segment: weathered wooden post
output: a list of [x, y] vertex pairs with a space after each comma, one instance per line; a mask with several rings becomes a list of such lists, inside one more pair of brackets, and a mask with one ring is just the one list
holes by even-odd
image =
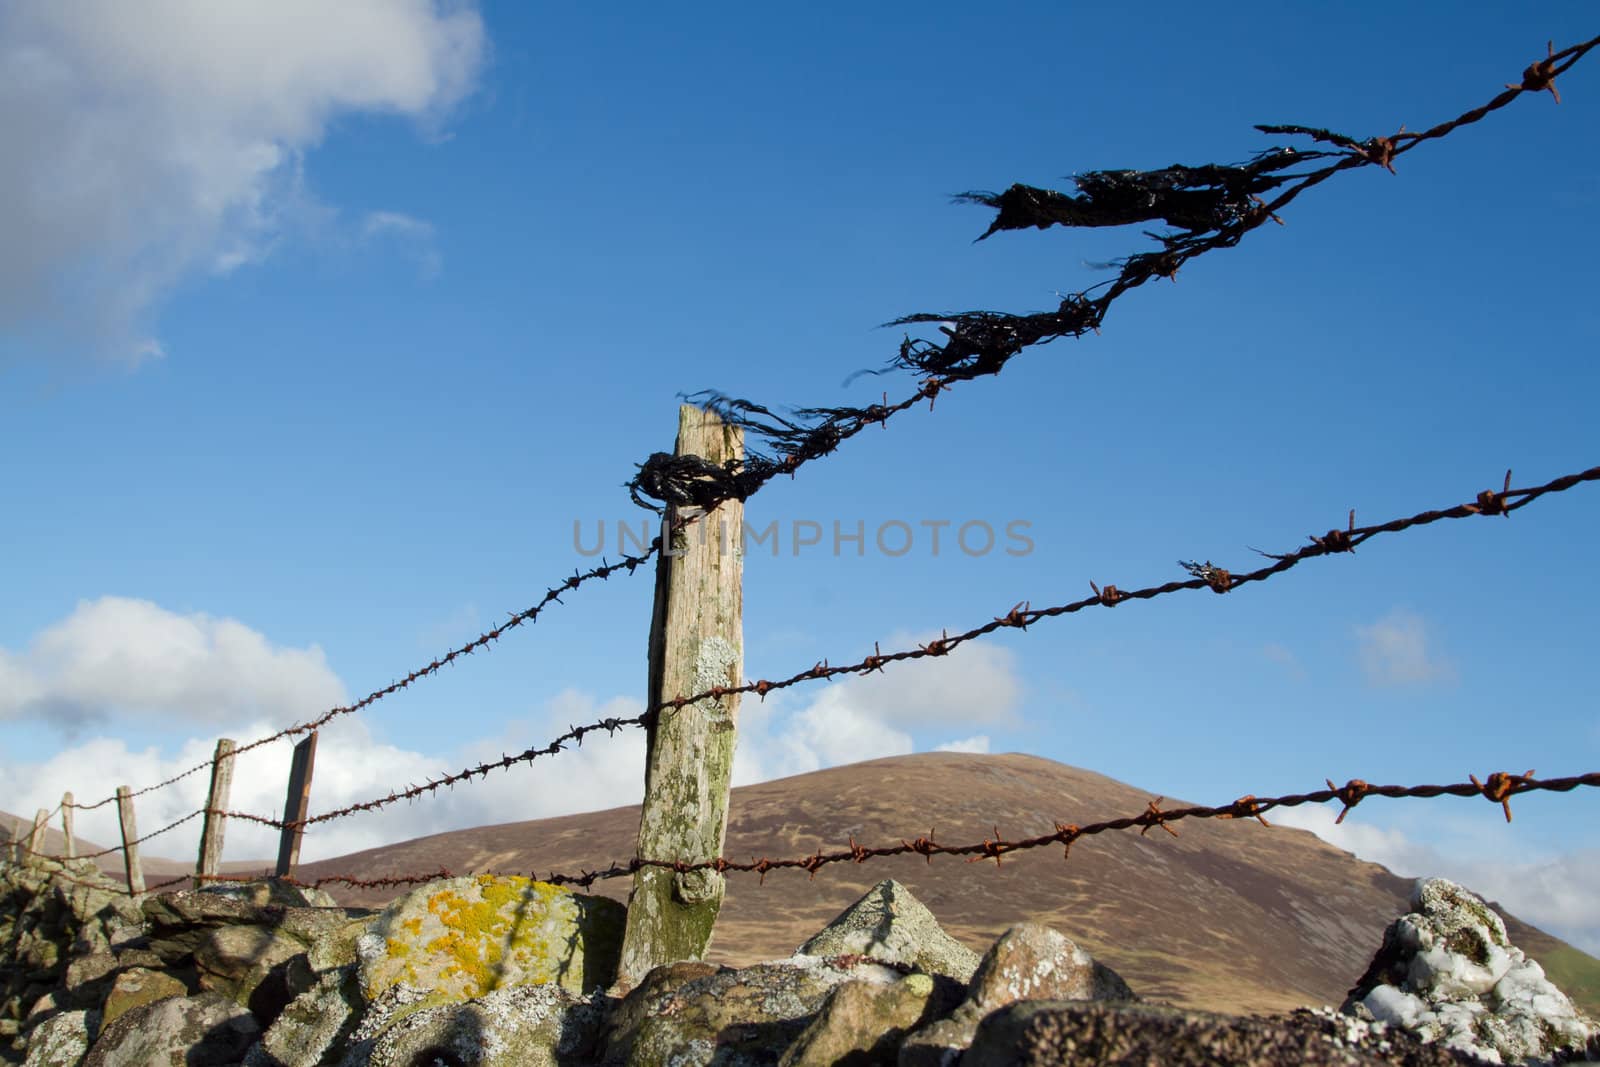
[[303, 827], [289, 824], [298, 823], [306, 819], [318, 732], [313, 731], [294, 747], [283, 819], [286, 825], [282, 829], [279, 852], [275, 871], [276, 877], [289, 877], [297, 863], [303, 834]]
[[232, 754], [237, 744], [231, 739], [223, 738], [218, 741], [213, 760], [210, 788], [200, 843], [194, 886], [197, 890], [203, 887], [208, 879], [218, 873], [223, 847], [226, 816], [222, 813], [228, 808], [233, 770]]
[[123, 845], [125, 873], [130, 895], [137, 898], [145, 893], [145, 882], [139, 857], [137, 841], [138, 836], [130, 786], [119, 786], [116, 792], [120, 827]]
[[36, 813], [27, 841], [28, 856], [27, 862], [32, 863], [44, 856], [44, 839], [50, 813], [47, 809], [39, 808]]
[[74, 831], [74, 796], [72, 792], [64, 792], [61, 804], [63, 832], [65, 843], [65, 858], [72, 859], [76, 857], [76, 851]]
[[[698, 509], [669, 507], [662, 527], [668, 548], [658, 559], [648, 662], [650, 705], [720, 686], [737, 686], [742, 682], [742, 502], [730, 499], [674, 534], [674, 519], [698, 514]], [[638, 843], [639, 858], [696, 862], [716, 858], [723, 849], [739, 700], [736, 695], [663, 710], [648, 732], [646, 784]], [[659, 964], [704, 957], [726, 888], [723, 875], [707, 868], [681, 874], [648, 865], [638, 870], [629, 903], [619, 975], [631, 985]], [[715, 414], [691, 405], [680, 406], [677, 455], [697, 455], [717, 464], [744, 459], [742, 430], [725, 425]]]
[[14, 816], [10, 837], [8, 851], [11, 857], [12, 862], [20, 866], [25, 860], [24, 846], [25, 842], [24, 822], [20, 816]]

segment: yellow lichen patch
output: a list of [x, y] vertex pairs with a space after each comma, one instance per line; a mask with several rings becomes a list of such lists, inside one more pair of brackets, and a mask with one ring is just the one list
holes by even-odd
[[[478, 997], [502, 987], [558, 982], [575, 989], [593, 965], [583, 961], [594, 933], [591, 912], [566, 889], [520, 877], [476, 876], [433, 886], [419, 893], [389, 921], [385, 964], [364, 973], [364, 979], [381, 988], [398, 980], [454, 998]], [[609, 931], [602, 951], [613, 951]]]

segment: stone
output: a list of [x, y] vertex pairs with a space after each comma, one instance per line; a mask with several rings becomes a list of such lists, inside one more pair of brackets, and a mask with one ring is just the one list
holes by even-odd
[[280, 934], [276, 929], [250, 925], [220, 926], [206, 931], [193, 953], [200, 989], [219, 993], [249, 1008], [263, 1022], [270, 1022], [291, 1000], [285, 965], [293, 958], [305, 955], [307, 946], [294, 938]]
[[1510, 942], [1501, 918], [1479, 898], [1457, 884], [1443, 879], [1422, 879], [1414, 885], [1409, 913], [1391, 923], [1373, 960], [1344, 1003], [1343, 1011], [1404, 1029], [1425, 1042], [1436, 1042], [1495, 1063], [1542, 1063], [1600, 1053], [1600, 1026], [1583, 1014], [1545, 976], [1541, 967]]
[[484, 875], [435, 881], [406, 894], [373, 920], [371, 927], [357, 941], [363, 996], [372, 1001], [386, 988], [400, 983], [430, 990], [447, 999], [463, 1001], [509, 986], [553, 983], [578, 996], [610, 985], [616, 978], [626, 914], [625, 906], [607, 898], [581, 894], [525, 878]]
[[189, 991], [184, 983], [163, 973], [138, 967], [133, 967], [119, 973], [113, 983], [102, 1008], [103, 1025], [108, 1025], [130, 1010], [172, 996], [186, 996]]
[[948, 1062], [970, 1045], [981, 1021], [994, 1011], [1021, 1000], [1085, 1000], [1134, 1001], [1138, 997], [1114, 971], [1100, 963], [1060, 932], [1042, 924], [1024, 923], [1009, 928], [987, 951], [974, 973], [965, 1000], [948, 1015], [913, 1032], [903, 1042], [898, 1063], [906, 1065], [936, 1065]]
[[969, 1049], [958, 1059], [961, 1067], [1107, 1067], [1114, 1065], [1159, 1064], [1163, 1067], [1299, 1067], [1457, 1067], [1478, 1062], [1439, 1047], [1424, 1046], [1409, 1036], [1376, 1029], [1352, 1029], [1339, 1024], [1332, 1013], [1302, 1011], [1280, 1018], [1243, 1018], [1123, 1001], [1065, 1001], [1033, 1000], [1015, 1002], [983, 1018]]
[[502, 988], [464, 1002], [433, 1005], [407, 1014], [356, 1049], [342, 1061], [342, 1067], [404, 1067], [441, 1062], [462, 1067], [552, 1067], [561, 1064], [593, 1063], [606, 997], [597, 991], [587, 997], [578, 997], [556, 984]]
[[60, 1013], [44, 1020], [29, 1032], [25, 1067], [79, 1067], [100, 1027], [99, 1012], [79, 1010]]
[[654, 968], [613, 1010], [607, 1023], [601, 1062], [636, 1067], [696, 1067], [709, 1064], [774, 1063], [807, 1028], [835, 987], [854, 980], [886, 986], [901, 980], [901, 973], [888, 966], [853, 956], [830, 958], [796, 956], [787, 960], [762, 963], [735, 970], [698, 962], [672, 964]]
[[345, 1045], [355, 1028], [364, 1006], [360, 993], [357, 968], [352, 964], [323, 974], [315, 984], [288, 1004], [267, 1029], [260, 1042], [251, 1049], [245, 1060], [245, 1067], [318, 1067]]
[[947, 975], [962, 983], [969, 981], [979, 962], [978, 955], [945, 932], [930, 911], [901, 884], [891, 879], [880, 882], [796, 950], [798, 955], [819, 956], [863, 955], [887, 963], [906, 965], [926, 973]]
[[907, 1031], [924, 1021], [935, 1001], [935, 979], [917, 971], [887, 985], [863, 981], [849, 981], [835, 988], [813, 1020], [780, 1057], [778, 1067], [825, 1067], [842, 1062], [857, 1067], [895, 1064], [900, 1041]]
[[129, 1011], [102, 1029], [83, 1062], [83, 1067], [218, 1067], [239, 1062], [261, 1033], [259, 1025], [246, 1009], [217, 993], [202, 993], [192, 996], [166, 998]]

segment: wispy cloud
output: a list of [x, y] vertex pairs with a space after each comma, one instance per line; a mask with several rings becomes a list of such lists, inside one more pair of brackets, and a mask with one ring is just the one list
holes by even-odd
[[442, 255], [438, 252], [433, 224], [402, 213], [387, 211], [368, 212], [362, 223], [361, 234], [364, 243], [384, 242], [397, 248], [416, 265], [420, 279], [432, 280], [442, 273]]
[[[0, 6], [0, 229], [8, 238], [0, 261], [0, 332], [36, 339], [50, 349], [92, 353], [131, 366], [164, 353], [151, 328], [155, 305], [178, 281], [195, 273], [225, 274], [264, 257], [292, 219], [319, 211], [303, 180], [302, 161], [340, 115], [358, 112], [400, 114], [431, 130], [472, 90], [487, 47], [482, 20], [472, 8], [436, 0], [346, 0], [336, 5], [290, 0], [266, 4], [195, 4], [179, 0], [152, 0], [132, 6], [113, 0]], [[427, 270], [430, 242], [418, 254]]]
[[1454, 681], [1456, 675], [1454, 665], [1439, 652], [1424, 620], [1413, 612], [1397, 607], [1372, 624], [1355, 626], [1359, 661], [1364, 674], [1370, 684], [1387, 687]]
[[1269, 660], [1282, 666], [1289, 676], [1297, 680], [1302, 680], [1307, 677], [1307, 672], [1296, 654], [1286, 646], [1278, 642], [1270, 642], [1261, 647], [1261, 653]]

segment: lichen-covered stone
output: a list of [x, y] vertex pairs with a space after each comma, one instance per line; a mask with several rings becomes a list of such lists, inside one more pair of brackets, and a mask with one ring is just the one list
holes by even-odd
[[467, 1067], [554, 1067], [562, 1064], [594, 1064], [597, 1039], [604, 1012], [605, 996], [597, 992], [581, 998], [554, 984], [503, 988], [465, 1002], [430, 1006], [403, 1016], [344, 1060], [342, 1067], [403, 1067], [440, 1062]]
[[626, 914], [624, 906], [607, 898], [585, 895], [525, 878], [484, 876], [438, 880], [408, 893], [378, 916], [357, 942], [363, 993], [370, 1001], [385, 989], [399, 983], [432, 990], [448, 1000], [467, 1000], [504, 987], [551, 983], [579, 995], [611, 985], [615, 978]]
[[948, 935], [933, 916], [901, 883], [891, 879], [880, 882], [796, 950], [798, 954], [816, 956], [864, 955], [889, 963], [902, 964], [930, 974], [945, 974], [963, 983], [969, 981], [980, 960], [977, 954]]
[[323, 974], [312, 987], [295, 998], [274, 1020], [246, 1058], [244, 1067], [317, 1067], [335, 1057], [340, 1052], [355, 1028], [364, 1005], [360, 992], [356, 966], [351, 964]]
[[863, 981], [849, 981], [835, 988], [810, 1024], [785, 1051], [779, 1061], [779, 1067], [826, 1067], [843, 1062], [856, 1067], [893, 1066], [901, 1039], [907, 1031], [924, 1020], [935, 999], [935, 979], [918, 971], [888, 985]]
[[1547, 1063], [1600, 1050], [1600, 1026], [1577, 1010], [1565, 995], [1547, 980], [1541, 967], [1509, 942], [1503, 922], [1484, 902], [1463, 888], [1444, 879], [1418, 880], [1409, 903], [1413, 911], [1389, 924], [1377, 954], [1344, 1003], [1344, 1011], [1397, 1026], [1428, 1042], [1437, 1042], [1495, 1063]]
[[215, 993], [203, 993], [193, 996], [167, 998], [126, 1012], [121, 1018], [103, 1028], [85, 1058], [83, 1067], [218, 1067], [239, 1062], [260, 1034], [260, 1027], [246, 1009]]
[[41, 1022], [29, 1032], [25, 1067], [79, 1067], [100, 1027], [99, 1012], [78, 1010], [53, 1015]]
[[187, 995], [189, 991], [182, 982], [163, 973], [137, 967], [133, 967], [119, 973], [106, 997], [102, 1010], [103, 1025], [108, 1025], [130, 1010], [170, 997]]
[[902, 978], [896, 969], [855, 956], [832, 959], [798, 956], [787, 960], [756, 964], [738, 970], [694, 962], [663, 966], [652, 970], [612, 1013], [607, 1028], [602, 1062], [640, 1067], [693, 1067], [710, 1064], [773, 1064], [805, 1030], [835, 987], [852, 980], [887, 986]]
[[1042, 924], [1022, 923], [1006, 931], [987, 951], [974, 974], [965, 1000], [948, 1015], [913, 1032], [904, 1040], [899, 1062], [907, 1067], [946, 1064], [970, 1045], [981, 1021], [990, 1013], [1023, 999], [1135, 1001], [1137, 997], [1120, 977], [1059, 932]]

